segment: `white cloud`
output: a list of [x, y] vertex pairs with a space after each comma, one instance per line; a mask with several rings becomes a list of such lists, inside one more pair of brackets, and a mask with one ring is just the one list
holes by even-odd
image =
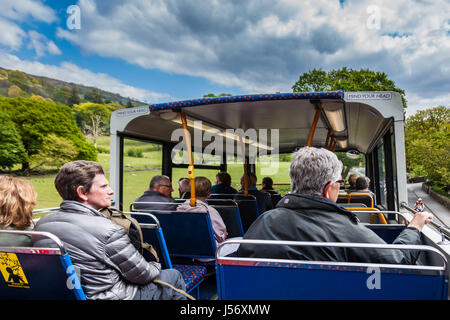
[[[415, 2], [404, 0], [387, 0], [367, 1], [347, 0], [341, 9], [339, 1], [319, 0], [268, 0], [233, 2], [229, 1], [203, 1], [201, 7], [198, 3], [178, 0], [154, 1], [140, 0], [118, 1], [79, 0], [83, 22], [82, 29], [75, 32], [59, 28], [57, 35], [79, 46], [87, 52], [110, 57], [117, 57], [141, 67], [172, 73], [203, 77], [221, 85], [237, 86], [248, 92], [290, 91], [299, 75], [314, 68], [338, 69], [344, 66], [356, 69], [365, 68], [384, 72], [401, 88], [423, 97], [433, 91], [433, 95], [444, 96], [449, 91], [450, 45], [448, 16], [450, 12], [450, 2], [443, 0], [434, 0]], [[370, 5], [379, 7], [380, 29], [371, 29], [366, 26], [370, 15], [367, 10]]]
[[[15, 50], [19, 49], [22, 45], [22, 40], [26, 37], [26, 33], [19, 27], [16, 24], [4, 19], [0, 17], [0, 30], [3, 30], [0, 33], [0, 44]], [[7, 32], [3, 31], [7, 29]]]
[[30, 41], [28, 44], [28, 48], [33, 49], [35, 50], [36, 54], [37, 57], [41, 57], [45, 55], [47, 53], [59, 55], [61, 52], [60, 50], [53, 41], [49, 40], [43, 35], [33, 30], [28, 32], [28, 34]]
[[31, 16], [35, 20], [41, 21], [49, 23], [53, 22], [57, 20], [54, 10], [48, 6], [44, 5], [41, 1], [31, 0], [1, 0], [1, 6], [0, 15], [9, 19], [17, 21], [23, 21], [27, 19]]
[[69, 62], [63, 62], [58, 66], [45, 64], [35, 61], [22, 60], [16, 56], [0, 50], [0, 55], [1, 67], [8, 69], [17, 69], [30, 74], [39, 76], [43, 76], [68, 82], [80, 84], [87, 86], [91, 86], [111, 92], [120, 94], [124, 97], [129, 97], [141, 101], [151, 103], [156, 103], [165, 101], [169, 101], [173, 99], [170, 95], [156, 92], [140, 88], [133, 87], [125, 84], [119, 80], [103, 73], [95, 73], [87, 69], [81, 68]]

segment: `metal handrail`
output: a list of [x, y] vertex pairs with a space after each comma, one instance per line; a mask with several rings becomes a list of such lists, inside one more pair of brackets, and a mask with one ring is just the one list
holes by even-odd
[[[236, 259], [235, 257], [221, 257], [220, 252], [221, 248], [226, 245], [235, 244], [275, 245], [288, 246], [324, 247], [351, 248], [365, 248], [390, 250], [394, 249], [399, 250], [416, 250], [429, 251], [435, 253], [441, 257], [444, 265], [440, 267], [445, 271], [448, 264], [446, 256], [437, 249], [433, 247], [425, 245], [415, 245], [393, 244], [383, 244], [361, 243], [328, 242], [302, 241], [269, 240], [255, 240], [245, 239], [233, 240], [229, 239], [219, 244], [216, 253], [216, 260], [223, 259]], [[388, 267], [396, 266], [413, 267], [418, 267], [414, 265], [383, 264], [368, 263], [371, 265], [375, 265], [379, 266], [382, 265]], [[254, 258], [238, 257], [237, 259], [260, 259], [258, 258]], [[286, 260], [290, 262], [297, 262], [299, 261], [304, 262], [304, 260]], [[307, 261], [310, 262], [322, 262], [326, 263], [331, 261]], [[286, 259], [274, 259], [282, 261]], [[349, 261], [344, 263], [350, 263]]]
[[[429, 224], [435, 228], [440, 233], [442, 237], [442, 241], [437, 244], [450, 244], [450, 229], [432, 220], [427, 224]], [[399, 205], [412, 213], [412, 214], [416, 214], [418, 212], [417, 211], [409, 207], [406, 202], [403, 202]]]
[[[0, 233], [7, 233], [12, 234], [23, 235], [40, 236], [48, 238], [55, 242], [59, 249], [62, 255], [66, 254], [66, 251], [62, 241], [55, 235], [51, 233], [47, 232], [34, 231], [20, 230], [0, 230]], [[40, 247], [33, 247], [33, 249], [43, 249]], [[15, 246], [6, 246], [9, 247], [17, 247]], [[0, 244], [0, 247], [5, 248], [7, 247], [2, 247]]]

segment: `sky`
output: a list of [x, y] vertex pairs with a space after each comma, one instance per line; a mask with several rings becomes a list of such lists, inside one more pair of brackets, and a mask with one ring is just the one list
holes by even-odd
[[99, 88], [149, 103], [155, 103], [198, 98], [209, 93], [228, 93], [233, 95], [284, 92], [292, 92], [292, 86], [304, 72], [320, 68], [326, 71], [345, 67], [359, 70], [363, 68], [385, 73], [400, 88], [405, 90], [408, 103], [406, 115], [410, 116], [419, 110], [450, 104], [450, 1], [446, 0], [301, 0], [66, 0], [0, 0], [0, 67], [19, 70], [29, 73]]

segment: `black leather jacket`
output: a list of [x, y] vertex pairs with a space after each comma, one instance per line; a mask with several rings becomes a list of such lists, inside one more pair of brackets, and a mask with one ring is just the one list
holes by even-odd
[[[383, 240], [371, 230], [361, 224], [355, 214], [320, 196], [297, 194], [288, 194], [280, 201], [275, 209], [268, 211], [259, 217], [250, 227], [244, 236], [244, 239], [282, 240], [299, 241], [336, 242], [386, 244]], [[247, 257], [260, 257], [299, 260], [324, 261], [359, 262], [409, 264], [414, 264], [418, 257], [419, 252], [415, 251], [376, 249], [303, 247], [279, 246], [261, 246], [246, 244], [239, 247], [238, 256]], [[406, 228], [399, 235], [392, 244], [400, 244], [421, 245], [420, 232], [415, 228]]]

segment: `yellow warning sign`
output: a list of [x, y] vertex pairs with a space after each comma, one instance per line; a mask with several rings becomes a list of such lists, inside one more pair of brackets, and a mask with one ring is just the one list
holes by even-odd
[[11, 287], [30, 288], [30, 286], [22, 268], [18, 258], [15, 253], [10, 253], [0, 252], [0, 270], [7, 285]]

